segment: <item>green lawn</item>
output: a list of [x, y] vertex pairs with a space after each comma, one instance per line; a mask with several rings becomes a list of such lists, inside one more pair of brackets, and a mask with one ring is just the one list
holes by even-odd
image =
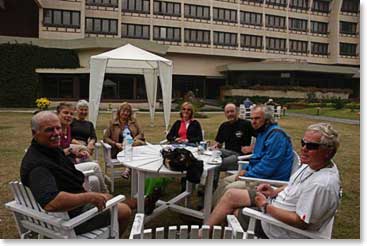
[[[319, 115], [322, 116], [334, 117], [338, 118], [353, 119], [358, 120], [360, 119], [359, 110], [355, 110], [353, 113], [350, 109], [339, 109], [337, 110], [333, 108], [321, 108], [319, 112]], [[312, 115], [317, 115], [317, 108], [306, 108], [302, 109], [291, 109], [287, 110], [290, 112], [301, 113]]]
[[[340, 171], [343, 185], [343, 197], [341, 205], [336, 216], [336, 220], [334, 225], [333, 238], [356, 239], [360, 238], [360, 126], [337, 123], [333, 123], [334, 127], [338, 130], [341, 136], [341, 146], [335, 158]], [[1, 205], [12, 199], [7, 185], [9, 181], [19, 179], [19, 168], [21, 160], [24, 154], [24, 150], [29, 144], [31, 140], [30, 121], [31, 113], [0, 113], [0, 150], [0, 197]], [[304, 119], [297, 117], [290, 117], [288, 116], [280, 120], [280, 125], [291, 135], [294, 148], [299, 152], [300, 148], [300, 140], [306, 127], [315, 122], [314, 120]], [[144, 130], [147, 141], [153, 143], [157, 143], [164, 138], [164, 133], [163, 118], [162, 114], [157, 113], [155, 119], [155, 127], [149, 127], [149, 113], [138, 113], [137, 116], [141, 125]], [[199, 224], [200, 221], [190, 219], [173, 212], [163, 212], [159, 217], [148, 223], [147, 228], [151, 227], [184, 224]], [[13, 217], [3, 206], [0, 206], [0, 238], [18, 238], [18, 235]], [[225, 119], [223, 113], [210, 113], [206, 119], [199, 119], [205, 131], [205, 138], [209, 140], [214, 140], [218, 125]], [[111, 118], [111, 114], [100, 114], [97, 123], [97, 134], [100, 140], [102, 132]], [[117, 182], [115, 194], [121, 193], [129, 196], [130, 192], [129, 181], [121, 180]], [[175, 192], [179, 190], [179, 182], [172, 182], [166, 190], [165, 198], [169, 197]], [[172, 113], [171, 123], [178, 118], [178, 113]], [[102, 160], [99, 165], [104, 166]]]

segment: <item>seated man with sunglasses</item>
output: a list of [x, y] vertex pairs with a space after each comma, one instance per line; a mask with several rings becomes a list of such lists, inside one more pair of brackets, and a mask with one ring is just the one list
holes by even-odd
[[[338, 170], [331, 160], [335, 154], [339, 146], [338, 133], [334, 130], [330, 124], [322, 123], [318, 123], [308, 127], [301, 142], [302, 147], [301, 152], [301, 159], [302, 165], [298, 171], [292, 175], [287, 185], [280, 188], [274, 189], [267, 183], [262, 183], [254, 189], [240, 189], [234, 188], [227, 190], [213, 211], [208, 220], [208, 226], [219, 225], [224, 222], [227, 214], [235, 214], [240, 217], [240, 209], [244, 207], [256, 207], [261, 208], [263, 212], [287, 224], [303, 229], [322, 232], [334, 215], [339, 204], [340, 179]], [[265, 236], [269, 238], [278, 238], [282, 239], [291, 238], [300, 238], [300, 235], [267, 223], [262, 222], [261, 226]]]

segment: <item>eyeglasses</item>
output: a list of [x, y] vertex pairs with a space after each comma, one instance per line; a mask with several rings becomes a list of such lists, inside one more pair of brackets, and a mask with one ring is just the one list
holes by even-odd
[[191, 109], [189, 108], [182, 108], [183, 111], [191, 111]]
[[301, 145], [302, 147], [306, 146], [306, 149], [309, 150], [315, 150], [319, 149], [319, 146], [324, 144], [320, 143], [310, 142], [308, 142], [303, 139], [301, 139]]

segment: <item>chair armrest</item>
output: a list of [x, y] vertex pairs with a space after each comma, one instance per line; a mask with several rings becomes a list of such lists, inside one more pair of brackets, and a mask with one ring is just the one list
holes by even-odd
[[95, 148], [96, 147], [98, 148], [102, 146], [101, 143], [96, 142], [95, 144]]
[[87, 211], [77, 216], [62, 224], [62, 228], [63, 227], [67, 229], [71, 229], [74, 228], [79, 225], [101, 213], [115, 206], [120, 202], [126, 199], [124, 195], [117, 195], [106, 202], [106, 208], [101, 211], [98, 211], [97, 207], [94, 207]]
[[239, 178], [240, 180], [249, 181], [255, 181], [261, 183], [268, 183], [274, 185], [280, 186], [285, 185], [289, 184], [288, 183], [287, 181], [276, 180], [266, 179], [254, 178], [250, 177], [240, 176]]
[[296, 233], [310, 238], [319, 239], [326, 239], [328, 238], [322, 235], [318, 232], [312, 232], [294, 227], [284, 223], [268, 215], [253, 209], [249, 208], [244, 208], [242, 211], [243, 214], [255, 219], [263, 221], [282, 228]]
[[95, 171], [93, 170], [89, 170], [81, 172], [83, 173], [85, 177], [87, 177], [91, 176], [95, 174]]
[[168, 142], [168, 140], [166, 139], [163, 140], [159, 142], [160, 145], [165, 144], [169, 143]]
[[60, 228], [60, 224], [64, 221], [64, 219], [42, 212], [40, 212], [36, 210], [28, 208], [19, 204], [15, 201], [12, 201], [5, 204], [5, 207], [10, 210], [17, 213], [27, 216], [46, 223]]
[[244, 155], [238, 156], [238, 161], [247, 160], [249, 160], [252, 156], [254, 154], [247, 154], [249, 155]]

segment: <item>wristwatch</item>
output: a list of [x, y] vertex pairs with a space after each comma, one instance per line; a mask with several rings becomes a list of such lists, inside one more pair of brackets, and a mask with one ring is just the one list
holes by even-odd
[[260, 208], [263, 213], [266, 214], [267, 212], [267, 208], [269, 204], [267, 201], [264, 205], [265, 206], [263, 206]]

